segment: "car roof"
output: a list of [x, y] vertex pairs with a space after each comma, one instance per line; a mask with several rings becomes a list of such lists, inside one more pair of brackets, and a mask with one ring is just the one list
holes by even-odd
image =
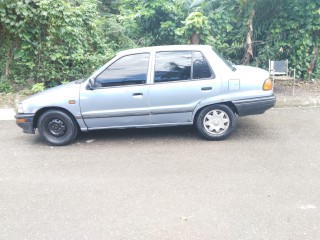
[[135, 48], [118, 52], [117, 56], [118, 55], [123, 55], [137, 53], [148, 52], [167, 51], [171, 51], [176, 50], [174, 51], [191, 50], [195, 50], [204, 51], [212, 49], [212, 47], [208, 45], [166, 45], [162, 46], [155, 46], [151, 47]]

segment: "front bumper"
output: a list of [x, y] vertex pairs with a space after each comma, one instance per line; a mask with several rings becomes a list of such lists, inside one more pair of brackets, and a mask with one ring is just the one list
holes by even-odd
[[270, 95], [272, 96], [255, 98], [240, 100], [233, 101], [233, 103], [236, 107], [238, 112], [239, 117], [250, 115], [262, 114], [263, 113], [267, 110], [273, 107], [274, 107], [275, 103], [276, 103], [276, 99], [275, 95]]
[[15, 116], [17, 125], [22, 128], [24, 133], [28, 133], [33, 134], [35, 133], [35, 130], [33, 125], [33, 121], [35, 114], [18, 114]]

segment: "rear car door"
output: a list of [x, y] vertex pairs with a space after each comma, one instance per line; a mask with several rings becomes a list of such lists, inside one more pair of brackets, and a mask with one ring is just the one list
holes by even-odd
[[192, 124], [191, 119], [193, 111], [198, 103], [204, 99], [220, 93], [220, 81], [212, 70], [203, 54], [199, 51], [162, 51], [155, 53], [155, 61], [153, 82], [150, 86], [149, 95], [151, 120], [153, 124]]

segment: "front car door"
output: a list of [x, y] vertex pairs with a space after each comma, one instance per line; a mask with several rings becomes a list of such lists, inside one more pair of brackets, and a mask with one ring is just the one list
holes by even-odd
[[147, 125], [151, 123], [150, 119], [148, 97], [148, 87], [147, 82], [149, 66], [150, 53], [140, 53], [123, 56], [119, 58], [104, 70], [95, 78], [94, 89], [90, 90], [86, 89], [84, 85], [80, 93], [80, 103], [82, 116], [89, 130], [94, 129], [111, 128]]
[[203, 54], [199, 51], [191, 51], [160, 51], [155, 53], [155, 60], [153, 84], [150, 85], [149, 98], [151, 119], [153, 124], [192, 124], [192, 115], [195, 108], [200, 101], [209, 97], [219, 94], [221, 84], [218, 78], [212, 70]]

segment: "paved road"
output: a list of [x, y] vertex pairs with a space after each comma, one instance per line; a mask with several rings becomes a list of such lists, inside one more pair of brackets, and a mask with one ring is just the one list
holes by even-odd
[[273, 109], [263, 115], [247, 117], [240, 120], [238, 129], [234, 135], [226, 141], [212, 142], [200, 140], [192, 127], [103, 131], [81, 135], [75, 144], [65, 147], [50, 147], [41, 142], [37, 136], [22, 134], [13, 121], [0, 121], [0, 240], [45, 239], [67, 240], [152, 239], [273, 239], [320, 239], [320, 108], [293, 109]]

